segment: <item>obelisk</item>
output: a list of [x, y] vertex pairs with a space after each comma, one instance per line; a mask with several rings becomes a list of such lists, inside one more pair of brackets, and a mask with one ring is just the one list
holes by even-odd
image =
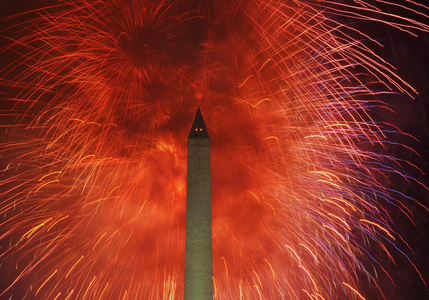
[[211, 202], [210, 150], [209, 136], [200, 110], [198, 108], [188, 139], [187, 178], [186, 232], [185, 267], [185, 300], [213, 300], [213, 288], [212, 247]]

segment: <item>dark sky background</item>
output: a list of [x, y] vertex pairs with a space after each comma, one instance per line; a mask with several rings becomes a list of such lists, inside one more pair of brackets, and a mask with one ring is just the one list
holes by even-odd
[[[398, 74], [411, 84], [419, 93], [414, 101], [396, 99], [394, 105], [397, 109], [395, 124], [399, 124], [402, 130], [415, 136], [420, 142], [412, 145], [421, 156], [417, 161], [419, 166], [425, 174], [416, 175], [421, 182], [427, 186], [429, 185], [429, 127], [429, 33], [420, 33], [418, 37], [413, 37], [408, 34], [381, 28], [377, 34], [391, 41], [390, 45], [385, 48], [385, 55], [398, 69]], [[416, 254], [412, 259], [420, 270], [425, 280], [429, 283], [429, 212], [424, 212], [420, 206], [410, 203], [409, 208], [414, 212], [417, 228], [407, 225], [405, 232]], [[398, 262], [404, 265], [403, 272], [394, 275], [398, 280], [398, 289], [402, 296], [397, 299], [429, 299], [429, 290], [420, 282], [410, 266], [406, 266], [406, 262]], [[0, 23], [0, 29], [5, 30], [7, 26], [16, 22], [8, 20], [8, 16], [54, 3], [56, 1], [38, 1], [28, 0], [6, 1], [2, 0], [0, 6], [0, 19], [5, 18]], [[429, 207], [429, 192], [413, 183], [407, 190], [408, 194]], [[3, 66], [13, 59], [9, 54], [0, 53], [0, 66]], [[6, 31], [9, 36], [13, 31], [18, 37], [21, 33], [19, 27]], [[7, 39], [1, 38], [0, 47], [7, 45]], [[14, 20], [27, 20], [31, 15], [18, 17]], [[428, 5], [426, 0], [417, 0], [416, 2]], [[429, 21], [422, 17], [421, 22]], [[1, 31], [0, 36], [5, 34]], [[4, 92], [2, 87], [0, 92]]]

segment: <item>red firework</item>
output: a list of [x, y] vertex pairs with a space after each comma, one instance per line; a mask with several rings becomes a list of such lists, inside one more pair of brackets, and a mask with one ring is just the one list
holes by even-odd
[[[373, 294], [382, 298], [386, 292], [384, 280], [395, 284], [389, 271], [399, 256], [425, 282], [409, 255], [413, 252], [395, 222], [397, 212], [413, 223], [413, 215], [399, 191], [392, 188], [387, 179], [424, 186], [408, 175], [407, 170], [420, 171], [416, 165], [388, 155], [385, 146], [392, 142], [391, 131], [402, 138], [413, 139], [393, 125], [373, 118], [379, 112], [391, 113], [392, 108], [383, 95], [414, 94], [413, 88], [396, 74], [393, 66], [375, 52], [382, 43], [360, 31], [358, 22], [388, 26], [407, 33], [428, 32], [427, 17], [428, 7], [409, 1], [387, 4], [382, 1], [347, 1], [338, 3], [327, 1], [146, 1], [142, 0], [96, 1], [73, 0], [12, 17], [6, 33], [24, 25], [23, 33], [2, 49], [7, 55], [20, 54], [2, 70], [2, 85], [9, 98], [3, 102], [8, 106], [4, 124], [6, 138], [1, 144], [3, 179], [1, 183], [1, 246], [2, 278], [1, 297], [52, 299], [183, 299], [186, 178], [186, 139], [196, 108], [201, 107], [212, 138], [213, 241], [214, 289], [216, 299], [363, 299]], [[415, 152], [405, 144], [398, 147]], [[387, 13], [393, 7], [398, 13]], [[19, 21], [29, 15], [30, 21]]]

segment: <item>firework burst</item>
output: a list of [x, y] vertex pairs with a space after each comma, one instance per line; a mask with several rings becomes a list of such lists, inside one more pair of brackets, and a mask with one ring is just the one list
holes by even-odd
[[100, 1], [71, 0], [4, 19], [9, 24], [2, 34], [10, 38], [2, 53], [12, 58], [2, 71], [3, 106], [1, 156], [1, 297], [49, 299], [178, 299], [183, 298], [186, 179], [186, 138], [197, 106], [201, 107], [212, 138], [213, 259], [215, 299], [382, 299], [395, 282], [393, 272], [396, 261], [405, 261], [423, 284], [425, 280], [413, 261], [412, 250], [396, 219], [414, 223], [410, 202], [427, 211], [426, 206], [406, 195], [396, 186], [409, 183], [425, 190], [425, 186], [410, 175], [421, 171], [413, 162], [388, 153], [394, 148], [418, 156], [410, 146], [416, 141], [389, 120], [395, 111], [390, 99], [404, 95], [410, 100], [417, 92], [395, 72], [395, 67], [382, 56], [382, 42], [369, 33], [373, 28], [390, 28], [411, 36], [428, 31], [428, 7], [409, 1], [386, 4], [382, 1], [161, 1], [138, 0]]

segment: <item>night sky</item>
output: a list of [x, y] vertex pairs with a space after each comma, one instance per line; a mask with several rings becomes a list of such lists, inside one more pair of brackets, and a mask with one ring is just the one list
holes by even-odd
[[[379, 96], [395, 111], [393, 119], [389, 114], [390, 121], [401, 130], [412, 135], [415, 139], [403, 135], [398, 138], [394, 135], [392, 141], [404, 143], [414, 149], [416, 153], [393, 146], [385, 151], [390, 155], [410, 161], [421, 169], [422, 173], [413, 169], [410, 174], [423, 184], [420, 185], [411, 180], [409, 185], [403, 179], [397, 187], [394, 180], [386, 179], [388, 186], [392, 186], [417, 201], [405, 200], [407, 208], [414, 217], [415, 227], [403, 215], [395, 211], [388, 212], [399, 226], [415, 254], [409, 258], [415, 263], [425, 281], [429, 286], [429, 211], [425, 211], [417, 202], [429, 208], [429, 192], [421, 185], [429, 186], [429, 38], [429, 32], [420, 32], [415, 36], [382, 25], [372, 26], [363, 22], [360, 26], [363, 31], [381, 42], [385, 47], [377, 52], [397, 69], [397, 73], [414, 88], [418, 94], [413, 94], [414, 100], [410, 100], [408, 96], [398, 96], [392, 99], [388, 96]], [[37, 12], [26, 12], [57, 3], [53, 0], [45, 1], [17, 0], [19, 1], [2, 1], [0, 5], [0, 48], [4, 48], [0, 55], [0, 78], [2, 79], [0, 89], [1, 104], [0, 120], [1, 132], [0, 141], [2, 146], [10, 132], [5, 129], [16, 121], [16, 116], [9, 113], [12, 108], [11, 102], [7, 100], [19, 88], [19, 84], [11, 88], [8, 79], [16, 77], [18, 72], [23, 72], [23, 66], [11, 70], [10, 66], [20, 55], [8, 49], [9, 38], [19, 38], [28, 31], [17, 25], [35, 17]], [[429, 290], [422, 282], [407, 260], [402, 258], [397, 260], [397, 266], [391, 274], [396, 284], [396, 289], [388, 289], [385, 293], [387, 300], [429, 299]], [[189, 53], [198, 52], [195, 41], [203, 40], [204, 28], [193, 28], [191, 38], [173, 41]], [[172, 119], [168, 126], [175, 127], [171, 132], [183, 134], [188, 130], [194, 111], [190, 110], [182, 113], [190, 120]], [[185, 65], [198, 64], [181, 53], [177, 54], [175, 50], [167, 47], [161, 49]], [[130, 131], [139, 130], [141, 125], [135, 125], [142, 116], [132, 117], [130, 121], [116, 122]], [[6, 274], [3, 267], [0, 276], [0, 294], [10, 280], [10, 273]], [[7, 264], [16, 260], [13, 256], [0, 257], [0, 264]], [[413, 14], [412, 18], [419, 18], [422, 23], [428, 22], [429, 18]], [[162, 158], [153, 156], [154, 164], [163, 163]], [[3, 170], [8, 162], [0, 157], [0, 165]], [[130, 52], [143, 45], [137, 44], [129, 45]], [[2, 240], [0, 254], [9, 242]], [[168, 96], [158, 91], [156, 96], [161, 99]], [[239, 139], [247, 133], [246, 129], [237, 134]], [[217, 93], [230, 87], [219, 88], [213, 84]], [[425, 0], [417, 0], [416, 4], [427, 5]], [[386, 278], [381, 276], [380, 285], [382, 289]], [[420, 8], [423, 14], [429, 14], [429, 9]], [[237, 172], [237, 177], [247, 178], [247, 175]], [[367, 300], [372, 300], [370, 291], [366, 294]], [[395, 13], [396, 9], [389, 6], [390, 13]], [[164, 189], [161, 183], [153, 189]], [[386, 116], [380, 115], [380, 120], [386, 121]], [[175, 79], [168, 77], [168, 84]], [[181, 107], [172, 107], [171, 111], [179, 109]], [[123, 152], [132, 151], [124, 147]], [[227, 136], [229, 142], [234, 136]], [[399, 4], [408, 2], [397, 0]], [[4, 233], [4, 229], [0, 229], [0, 234]], [[3, 186], [10, 187], [10, 182]], [[205, 96], [197, 93], [197, 97]], [[154, 176], [160, 171], [156, 169]], [[25, 117], [31, 117], [31, 112]], [[37, 41], [33, 44], [37, 48]], [[150, 193], [157, 194], [156, 190]], [[160, 126], [163, 133], [164, 127]], [[4, 71], [7, 66], [8, 72]]]

